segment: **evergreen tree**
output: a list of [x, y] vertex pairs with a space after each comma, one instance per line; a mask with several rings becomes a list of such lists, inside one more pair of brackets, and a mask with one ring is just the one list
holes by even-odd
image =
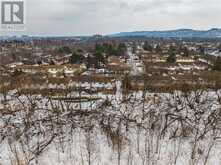
[[146, 41], [145, 42], [143, 48], [145, 51], [152, 51], [153, 49], [151, 45]]
[[201, 55], [205, 55], [205, 48], [202, 46], [199, 47], [199, 52]]
[[156, 47], [156, 53], [161, 53], [162, 51], [161, 46], [158, 44]]
[[187, 47], [184, 47], [183, 50], [183, 54], [184, 52], [183, 56], [185, 57], [189, 57], [190, 53]]
[[125, 44], [124, 43], [120, 43], [118, 46], [117, 50], [117, 54], [115, 55], [120, 56], [124, 56], [127, 49]]
[[58, 53], [64, 53], [68, 54], [72, 53], [71, 49], [67, 46], [64, 46], [58, 49]]
[[174, 52], [171, 52], [168, 58], [167, 59], [167, 63], [176, 63], [176, 56]]
[[74, 52], [71, 57], [69, 61], [70, 61], [71, 64], [79, 64], [83, 63], [84, 59], [84, 56], [79, 53], [75, 52]]

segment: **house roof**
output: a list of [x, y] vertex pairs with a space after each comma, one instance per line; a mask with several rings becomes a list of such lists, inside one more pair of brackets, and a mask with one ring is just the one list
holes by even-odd
[[35, 70], [44, 69], [59, 69], [70, 68], [74, 68], [72, 69], [77, 68], [81, 68], [81, 65], [75, 64], [67, 64], [65, 65], [24, 65], [16, 66], [16, 69], [37, 69]]

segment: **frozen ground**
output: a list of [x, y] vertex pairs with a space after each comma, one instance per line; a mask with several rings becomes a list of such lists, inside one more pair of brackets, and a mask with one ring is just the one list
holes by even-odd
[[[219, 91], [176, 92], [164, 94], [156, 94], [145, 92], [139, 92], [126, 95], [122, 93], [120, 88], [121, 84], [117, 82], [117, 91], [116, 95], [104, 95], [100, 94], [84, 96], [91, 98], [96, 96], [102, 99], [88, 102], [65, 102], [65, 100], [54, 100], [49, 97], [45, 97], [32, 95], [25, 95], [19, 96], [14, 93], [8, 94], [6, 102], [1, 96], [0, 131], [0, 164], [5, 165], [24, 165], [29, 164], [52, 165], [165, 165], [169, 164], [186, 165], [221, 165], [221, 153], [220, 130], [221, 126], [220, 95]], [[65, 97], [79, 96], [74, 91]]]

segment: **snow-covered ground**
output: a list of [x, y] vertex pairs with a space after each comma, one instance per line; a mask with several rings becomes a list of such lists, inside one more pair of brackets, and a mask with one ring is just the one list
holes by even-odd
[[[82, 95], [85, 97], [99, 97], [99, 100], [79, 103], [75, 102], [65, 102], [65, 100], [55, 100], [45, 96], [25, 95], [19, 96], [12, 92], [5, 102], [3, 97], [0, 96], [1, 103], [0, 120], [0, 164], [5, 165], [17, 164], [24, 165], [29, 164], [52, 165], [161, 165], [173, 164], [182, 165], [199, 165], [203, 164], [214, 165], [221, 165], [221, 143], [220, 139], [221, 135], [220, 111], [221, 105], [219, 98], [221, 95], [220, 91], [199, 91], [186, 93], [175, 91], [171, 93], [159, 93], [139, 92], [123, 95], [121, 88], [121, 82], [118, 80], [116, 86], [117, 90], [116, 95], [105, 95], [100, 93], [95, 95]], [[67, 95], [67, 98], [72, 98], [79, 95], [76, 91]]]

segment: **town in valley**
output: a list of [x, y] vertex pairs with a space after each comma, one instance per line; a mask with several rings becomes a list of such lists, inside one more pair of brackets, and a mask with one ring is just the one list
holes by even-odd
[[87, 164], [102, 165], [120, 165], [181, 164], [219, 164], [220, 143], [221, 97], [221, 38], [191, 38], [130, 36], [109, 36], [95, 35], [87, 37], [36, 37], [26, 36], [1, 38], [0, 43], [0, 164], [5, 165], [52, 164], [71, 164], [75, 163], [81, 165]]

